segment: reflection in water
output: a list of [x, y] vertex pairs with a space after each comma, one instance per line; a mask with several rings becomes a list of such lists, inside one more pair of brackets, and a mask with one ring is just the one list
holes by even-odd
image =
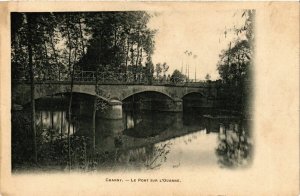
[[[37, 126], [44, 130], [51, 129], [57, 130], [61, 132], [62, 130], [62, 134], [67, 134], [68, 124], [66, 115], [66, 111], [38, 111], [37, 114], [36, 120]], [[71, 122], [70, 130], [71, 134], [74, 134], [75, 130], [76, 122], [74, 117], [72, 124]]]
[[130, 136], [137, 138], [144, 138], [153, 137], [160, 134], [164, 131], [167, 130], [168, 127], [176, 122], [176, 116], [181, 115], [179, 114], [174, 113], [156, 112], [143, 112], [135, 113], [131, 111], [132, 112], [125, 112], [124, 117], [125, 115], [125, 127], [124, 134]]
[[36, 121], [38, 133], [42, 137], [38, 143], [41, 148], [39, 152], [41, 158], [56, 160], [60, 163], [64, 163], [68, 160], [64, 157], [67, 152], [67, 133], [69, 123], [71, 128], [71, 152], [73, 165], [80, 163], [80, 168], [108, 169], [109, 170], [124, 169], [128, 170], [168, 168], [177, 168], [189, 166], [221, 167], [237, 167], [249, 165], [251, 158], [252, 142], [248, 129], [247, 121], [241, 119], [237, 116], [205, 115], [189, 113], [171, 112], [163, 112], [144, 110], [133, 107], [123, 108], [123, 119], [117, 120], [111, 120], [96, 118], [95, 141], [95, 153], [92, 149], [92, 139], [93, 141], [92, 125], [93, 121], [91, 116], [85, 116], [81, 114], [74, 107], [72, 118], [72, 122], [68, 122], [68, 116], [67, 109], [62, 107], [44, 107], [40, 104], [36, 113]]
[[232, 167], [249, 165], [250, 158], [252, 145], [251, 146], [251, 142], [249, 138], [249, 133], [245, 130], [245, 126], [242, 125], [242, 123], [231, 123], [227, 126], [222, 124], [220, 126], [220, 131], [218, 139], [219, 139], [219, 144], [216, 150], [216, 152], [219, 158], [219, 163], [224, 166]]

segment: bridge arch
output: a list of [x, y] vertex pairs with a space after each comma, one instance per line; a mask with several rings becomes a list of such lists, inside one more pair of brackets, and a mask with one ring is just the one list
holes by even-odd
[[137, 108], [140, 110], [149, 110], [158, 111], [173, 112], [177, 112], [182, 111], [182, 101], [172, 97], [172, 96], [167, 93], [159, 91], [151, 90], [145, 90], [143, 91], [138, 91], [130, 94], [122, 99], [123, 104], [123, 108], [126, 110], [131, 110]]
[[122, 100], [120, 101], [123, 101], [128, 98], [134, 95], [136, 95], [144, 93], [153, 93], [163, 95], [167, 97], [173, 101], [174, 101], [174, 98], [169, 94], [165, 92], [153, 90], [140, 90], [138, 91], [132, 92], [127, 94], [123, 97], [121, 98]]
[[197, 91], [193, 91], [188, 93], [187, 93], [182, 97], [183, 107], [183, 111], [186, 112], [192, 112], [204, 114], [206, 112], [211, 111], [211, 110], [214, 106], [214, 101], [209, 97], [213, 96], [206, 92], [205, 93]]
[[207, 97], [206, 96], [203, 92], [197, 91], [192, 91], [188, 92], [182, 95], [184, 96], [180, 97], [183, 99], [188, 96], [195, 95], [199, 95], [203, 97]]
[[[48, 90], [41, 91], [40, 89], [36, 89], [35, 98], [35, 100], [45, 97], [53, 95], [65, 94], [69, 94], [71, 93], [67, 90], [63, 89], [59, 89], [51, 91], [46, 91]], [[111, 100], [103, 96], [98, 95], [90, 91], [83, 90], [79, 89], [74, 89], [72, 92], [72, 93], [85, 95], [94, 96], [95, 96], [100, 99], [106, 101], [104, 102], [110, 103], [111, 101]], [[26, 99], [24, 99], [22, 100], [21, 105], [25, 105], [31, 102], [30, 96], [27, 96]]]
[[[95, 96], [100, 99], [104, 101], [109, 103], [109, 102], [112, 100], [105, 97], [95, 94], [87, 92], [77, 91], [72, 91], [72, 93], [76, 95], [76, 94], [85, 95], [91, 96]], [[70, 92], [59, 92], [53, 95], [62, 94], [70, 94]]]

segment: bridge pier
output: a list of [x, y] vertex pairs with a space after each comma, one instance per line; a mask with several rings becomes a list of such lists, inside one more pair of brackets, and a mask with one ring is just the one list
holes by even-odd
[[174, 107], [172, 111], [177, 112], [182, 112], [183, 110], [183, 100], [179, 98], [175, 98], [174, 101]]
[[105, 111], [99, 111], [97, 112], [99, 117], [107, 119], [122, 119], [122, 102], [121, 102], [117, 100], [111, 100], [108, 105], [108, 107], [103, 110]]

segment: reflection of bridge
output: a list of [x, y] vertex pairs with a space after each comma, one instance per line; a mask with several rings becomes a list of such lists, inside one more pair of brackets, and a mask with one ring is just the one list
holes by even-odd
[[[182, 106], [183, 98], [191, 94], [197, 94], [201, 97], [212, 100], [218, 96], [219, 88], [212, 84], [210, 85], [206, 83], [195, 83], [192, 85], [178, 85], [162, 84], [158, 85], [132, 84], [98, 84], [97, 92], [95, 82], [74, 81], [73, 92], [76, 93], [85, 94], [95, 96], [105, 101], [110, 105], [110, 109], [106, 117], [114, 119], [115, 118], [122, 118], [122, 101], [131, 96], [145, 92], [150, 92], [162, 95], [168, 100], [166, 107], [168, 111], [182, 111], [183, 107]], [[36, 82], [35, 87], [35, 99], [41, 98], [47, 96], [59, 94], [65, 94], [70, 92], [70, 81], [63, 81], [57, 82], [51, 81], [53, 82], [44, 82], [42, 83]], [[14, 82], [12, 91], [13, 103], [23, 105], [30, 102], [30, 84], [26, 83]]]

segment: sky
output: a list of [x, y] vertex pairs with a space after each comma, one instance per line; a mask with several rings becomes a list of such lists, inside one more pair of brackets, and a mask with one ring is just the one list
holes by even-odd
[[[166, 62], [169, 66], [168, 74], [172, 74], [175, 69], [182, 70], [185, 75], [186, 71], [186, 64], [189, 64], [189, 75], [190, 79], [194, 79], [196, 74], [196, 80], [204, 80], [206, 74], [210, 74], [212, 80], [218, 79], [219, 75], [217, 71], [217, 63], [219, 59], [219, 55], [223, 49], [228, 47], [229, 42], [233, 40], [235, 34], [231, 30], [234, 26], [239, 27], [244, 23], [244, 19], [241, 16], [242, 10], [222, 11], [202, 10], [197, 12], [185, 11], [175, 12], [170, 11], [160, 12], [151, 18], [148, 24], [150, 28], [158, 30], [155, 37], [155, 50], [153, 56], [153, 62], [154, 64]], [[190, 51], [194, 54], [188, 58], [184, 53], [186, 50]], [[226, 39], [224, 33], [227, 29]], [[197, 58], [193, 58], [193, 55], [197, 55]]]

